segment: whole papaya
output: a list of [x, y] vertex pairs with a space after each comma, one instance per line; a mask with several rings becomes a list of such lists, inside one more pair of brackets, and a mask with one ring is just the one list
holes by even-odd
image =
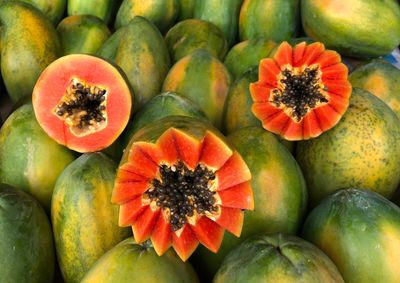
[[29, 97], [32, 93], [33, 88], [41, 72], [53, 61], [59, 57], [61, 46], [55, 29], [51, 22], [40, 12], [32, 6], [28, 4], [20, 2], [8, 2], [0, 5], [0, 24], [2, 28], [1, 39], [1, 72], [7, 91], [13, 102], [16, 102], [25, 97]]

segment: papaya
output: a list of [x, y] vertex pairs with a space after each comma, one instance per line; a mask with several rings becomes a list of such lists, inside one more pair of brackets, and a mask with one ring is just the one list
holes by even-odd
[[185, 116], [197, 118], [201, 120], [207, 121], [206, 115], [204, 113], [194, 102], [173, 92], [164, 92], [154, 97], [148, 102], [144, 106], [141, 110], [138, 111], [128, 125], [123, 134], [122, 140], [123, 148], [125, 148], [134, 134], [140, 129], [149, 124], [168, 116]]
[[0, 5], [0, 25], [2, 26], [1, 41], [1, 73], [8, 93], [14, 103], [26, 97], [30, 97], [34, 86], [39, 76], [45, 67], [60, 56], [61, 52], [61, 45], [56, 31], [51, 22], [40, 12], [29, 4], [18, 2], [8, 2]]
[[193, 262], [208, 283], [216, 272], [227, 254], [247, 238], [253, 235], [264, 232], [269, 233], [281, 232], [289, 234], [296, 234], [301, 226], [307, 205], [307, 193], [305, 181], [299, 165], [289, 151], [279, 142], [275, 136], [259, 127], [247, 127], [228, 135], [228, 139], [243, 157], [252, 174], [251, 185], [253, 189], [255, 211], [245, 211], [245, 219], [240, 238], [236, 238], [229, 234], [225, 234], [220, 250], [215, 255], [201, 247], [194, 255]]
[[70, 54], [57, 59], [46, 68], [40, 76], [33, 91], [32, 100], [36, 118], [43, 129], [50, 137], [59, 143], [73, 150], [80, 152], [95, 152], [106, 148], [112, 144], [124, 130], [130, 118], [132, 105], [131, 90], [123, 73], [119, 68], [100, 58], [84, 54]]
[[127, 77], [133, 90], [135, 103], [134, 112], [139, 109], [149, 100], [156, 95], [160, 93], [161, 87], [170, 66], [170, 57], [164, 40], [161, 34], [154, 24], [142, 17], [136, 16], [125, 26], [116, 31], [105, 43], [98, 53], [101, 57], [111, 60], [123, 70]]
[[230, 76], [223, 63], [213, 56], [206, 50], [201, 49], [184, 57], [175, 63], [166, 76], [162, 89], [164, 91], [172, 91], [189, 99], [196, 103], [205, 113], [211, 122], [219, 129], [222, 123], [222, 111], [231, 81]]
[[222, 60], [223, 60], [226, 54], [228, 47], [225, 37], [221, 30], [216, 26], [209, 22], [197, 19], [188, 19], [178, 23], [169, 30], [165, 37], [165, 40], [171, 56], [172, 61], [175, 62], [198, 49], [204, 49], [210, 52], [214, 56]]
[[244, 73], [244, 72], [253, 67], [258, 66], [261, 59], [268, 57], [276, 45], [277, 44], [273, 41], [265, 39], [259, 39], [257, 40], [247, 40], [240, 42], [232, 47], [229, 51], [224, 60], [224, 64], [231, 74], [233, 81]]
[[164, 33], [173, 25], [178, 15], [179, 8], [179, 4], [177, 0], [165, 0], [161, 1], [157, 0], [148, 0], [144, 1], [132, 0], [124, 0], [121, 5], [116, 16], [115, 27], [117, 29], [127, 24], [136, 16], [140, 16], [145, 18], [149, 20], [154, 23], [161, 32]]
[[95, 16], [89, 15], [76, 15], [64, 18], [57, 27], [57, 31], [59, 35], [64, 55], [78, 53], [82, 53], [95, 55], [100, 48], [111, 35], [111, 33], [107, 26], [102, 20]]
[[51, 206], [51, 217], [58, 260], [65, 282], [79, 282], [99, 257], [131, 234], [131, 230], [118, 227], [118, 206], [111, 204], [111, 196], [115, 178], [116, 164], [102, 153], [91, 153], [82, 155], [63, 170], [55, 186]]
[[50, 204], [54, 186], [58, 177], [67, 165], [75, 159], [75, 155], [69, 150], [52, 140], [42, 129], [36, 120], [32, 106], [29, 104], [22, 106], [13, 112], [5, 122], [0, 131], [0, 182], [8, 184], [22, 190], [26, 191], [39, 200], [43, 207], [50, 211]]
[[314, 245], [298, 237], [279, 233], [269, 234], [263, 233], [247, 240], [231, 252], [224, 260], [213, 281], [215, 283], [263, 282], [316, 282], [345, 283], [336, 266], [329, 258], [329, 257]]
[[236, 42], [238, 30], [238, 22], [240, 9], [243, 0], [204, 0], [200, 1], [195, 1], [194, 18], [201, 19], [212, 23], [221, 29], [224, 34], [229, 46], [232, 46]]
[[251, 173], [241, 155], [233, 148], [222, 134], [208, 123], [192, 117], [178, 116], [169, 116], [145, 126], [134, 134], [125, 150], [118, 169], [112, 197], [112, 202], [120, 205], [119, 226], [131, 226], [137, 244], [150, 239], [157, 254], [162, 255], [172, 246], [183, 261], [187, 260], [200, 243], [215, 253], [219, 249], [225, 230], [239, 237], [243, 223], [245, 210], [253, 210], [254, 206], [253, 192], [250, 183]]
[[248, 70], [235, 80], [232, 84], [230, 88], [224, 105], [223, 118], [223, 128], [225, 133], [229, 134], [243, 128], [250, 126], [256, 126], [261, 127], [261, 123], [254, 115], [251, 110], [253, 102], [250, 92], [249, 87], [250, 83], [258, 81], [258, 67], [255, 67]]
[[239, 37], [241, 41], [249, 39], [255, 40], [264, 38], [278, 42], [296, 37], [299, 31], [300, 23], [300, 0], [282, 0], [278, 1], [270, 0], [244, 0], [240, 10], [239, 23]]
[[99, 259], [82, 280], [82, 283], [93, 283], [97, 282], [108, 283], [119, 283], [128, 282], [147, 283], [151, 282], [168, 283], [199, 283], [198, 277], [190, 264], [181, 261], [174, 252], [169, 251], [161, 257], [157, 255], [151, 245], [146, 242], [142, 244], [135, 243], [133, 239], [130, 238], [123, 241], [109, 251]]
[[378, 97], [386, 103], [397, 115], [400, 119], [400, 70], [383, 59], [377, 59], [358, 68], [350, 74], [349, 79], [352, 84], [352, 86], [366, 90]]
[[350, 283], [359, 282], [386, 282], [391, 283], [399, 282], [400, 276], [397, 263], [400, 259], [400, 208], [375, 192], [358, 187], [339, 191], [326, 197], [321, 203], [310, 212], [304, 224], [302, 237], [316, 245], [329, 256], [338, 268], [345, 281]]
[[179, 5], [178, 12], [177, 22], [179, 22], [188, 19], [193, 18], [196, 0], [177, 0]]
[[324, 43], [327, 47], [335, 50], [346, 56], [357, 57], [376, 57], [388, 54], [397, 46], [400, 44], [400, 5], [394, 0], [371, 0], [367, 1], [361, 0], [354, 0], [344, 1], [336, 0], [332, 1], [314, 0], [305, 0], [301, 2], [301, 15], [303, 28], [307, 36]]
[[352, 95], [349, 108], [340, 121], [334, 128], [317, 138], [297, 143], [296, 148], [296, 157], [304, 173], [310, 195], [310, 200], [313, 206], [329, 194], [343, 188], [359, 187], [377, 192], [388, 198], [392, 196], [400, 180], [400, 145], [398, 141], [400, 137], [400, 121], [396, 114], [381, 100], [367, 91], [355, 88]]
[[118, 10], [122, 0], [98, 0], [94, 1], [82, 0], [68, 0], [67, 7], [68, 16], [77, 15], [91, 15], [96, 16], [102, 20], [107, 24], [110, 24], [116, 14], [117, 10]]
[[[66, 9], [67, 0], [19, 0], [19, 1], [31, 4], [33, 6], [42, 12], [53, 24], [53, 25], [57, 25], [59, 23], [63, 16]], [[15, 0], [1, 0], [0, 3], [9, 2]]]
[[19, 189], [2, 184], [0, 184], [0, 252], [0, 266], [1, 282], [19, 282], [48, 283], [53, 282], [53, 278], [55, 262], [55, 254], [50, 223], [45, 212], [38, 202], [31, 196]]

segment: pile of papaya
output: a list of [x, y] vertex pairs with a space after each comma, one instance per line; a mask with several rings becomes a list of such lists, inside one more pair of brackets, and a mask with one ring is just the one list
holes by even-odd
[[76, 283], [160, 283], [369, 282], [400, 283], [400, 36], [400, 2], [394, 0], [78, 0], [0, 0], [0, 283]]

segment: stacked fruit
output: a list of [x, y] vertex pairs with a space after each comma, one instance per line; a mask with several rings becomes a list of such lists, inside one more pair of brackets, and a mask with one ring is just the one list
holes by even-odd
[[101, 0], [34, 0], [12, 1], [0, 0], [0, 61], [2, 78], [0, 108], [4, 122], [0, 131], [0, 282], [312, 282], [400, 282], [400, 209], [397, 189], [400, 183], [400, 71], [383, 59], [400, 45], [400, 4], [394, 0]]

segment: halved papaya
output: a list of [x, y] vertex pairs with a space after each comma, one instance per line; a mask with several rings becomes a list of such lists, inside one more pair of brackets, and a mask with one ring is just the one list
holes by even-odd
[[57, 142], [64, 145], [73, 150], [80, 152], [90, 152], [102, 150], [112, 144], [122, 132], [127, 124], [130, 117], [132, 101], [130, 89], [122, 73], [115, 67], [106, 61], [97, 57], [81, 54], [71, 54], [63, 57], [55, 61], [46, 68], [39, 78], [33, 91], [33, 106], [37, 120], [46, 133]]
[[112, 199], [114, 203], [121, 205], [119, 223], [124, 226], [132, 226], [135, 241], [139, 243], [150, 238], [157, 254], [162, 255], [171, 245], [184, 262], [193, 253], [199, 243], [216, 253], [220, 247], [225, 229], [239, 237], [243, 222], [243, 210], [254, 210], [253, 192], [250, 185], [251, 173], [242, 157], [227, 142], [222, 134], [203, 122], [194, 118], [179, 116], [169, 116], [139, 130], [132, 138], [126, 149], [117, 173]]

